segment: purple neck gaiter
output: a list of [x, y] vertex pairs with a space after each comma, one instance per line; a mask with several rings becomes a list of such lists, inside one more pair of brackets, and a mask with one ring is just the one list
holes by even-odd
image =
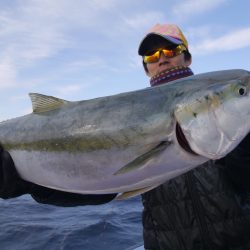
[[192, 70], [188, 67], [176, 67], [169, 69], [155, 76], [150, 79], [150, 84], [152, 87], [155, 86], [169, 82], [175, 80], [189, 76], [193, 75], [193, 74]]

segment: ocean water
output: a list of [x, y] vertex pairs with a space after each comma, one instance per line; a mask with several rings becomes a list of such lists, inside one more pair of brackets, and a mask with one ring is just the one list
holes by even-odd
[[142, 207], [140, 196], [122, 201], [113, 201], [107, 204], [95, 206], [81, 206], [66, 208], [40, 204], [36, 203], [29, 195], [26, 195], [15, 199], [7, 200], [0, 200], [0, 250], [69, 250], [100, 250], [130, 250], [138, 246], [143, 244], [141, 219]]

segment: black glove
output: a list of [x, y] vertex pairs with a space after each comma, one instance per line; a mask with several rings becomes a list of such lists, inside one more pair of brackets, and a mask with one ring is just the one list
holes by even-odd
[[241, 192], [250, 192], [250, 184], [249, 180], [250, 176], [250, 132], [241, 142], [235, 149], [222, 159], [218, 161], [220, 162], [221, 161], [226, 167], [225, 169], [228, 176], [231, 180], [232, 184], [234, 184], [235, 188]]
[[66, 192], [56, 190], [44, 187], [21, 179], [19, 175], [16, 170], [14, 163], [9, 153], [0, 146], [0, 198], [6, 199], [10, 198], [14, 198], [20, 196], [24, 194], [31, 194], [34, 199], [40, 203], [49, 204], [59, 206], [66, 206], [91, 205], [97, 205], [106, 203], [110, 201], [115, 198], [116, 194], [92, 195], [84, 195]]
[[0, 146], [0, 197], [4, 199], [13, 198], [24, 194], [29, 193], [32, 186], [32, 184], [26, 181], [22, 180], [19, 176], [17, 172], [13, 161], [9, 153], [6, 151]]

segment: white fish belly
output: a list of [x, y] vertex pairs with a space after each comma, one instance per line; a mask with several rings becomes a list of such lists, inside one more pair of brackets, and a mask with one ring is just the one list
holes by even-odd
[[173, 144], [158, 156], [149, 160], [143, 165], [124, 173], [113, 175], [120, 169], [129, 163], [127, 156], [130, 152], [113, 152], [108, 157], [104, 156], [105, 152], [97, 151], [90, 154], [85, 153], [53, 152], [23, 151], [12, 151], [11, 154], [21, 177], [27, 180], [43, 186], [65, 191], [86, 194], [101, 194], [119, 192], [124, 192], [151, 186], [159, 185], [167, 180], [171, 179], [182, 174], [208, 160], [203, 157], [191, 155], [181, 149], [175, 144]]

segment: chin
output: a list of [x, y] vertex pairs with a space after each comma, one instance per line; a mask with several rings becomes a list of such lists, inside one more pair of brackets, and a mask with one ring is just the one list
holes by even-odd
[[159, 71], [159, 73], [161, 73], [165, 71], [174, 67], [176, 66], [170, 65], [164, 65], [164, 67], [163, 65]]

